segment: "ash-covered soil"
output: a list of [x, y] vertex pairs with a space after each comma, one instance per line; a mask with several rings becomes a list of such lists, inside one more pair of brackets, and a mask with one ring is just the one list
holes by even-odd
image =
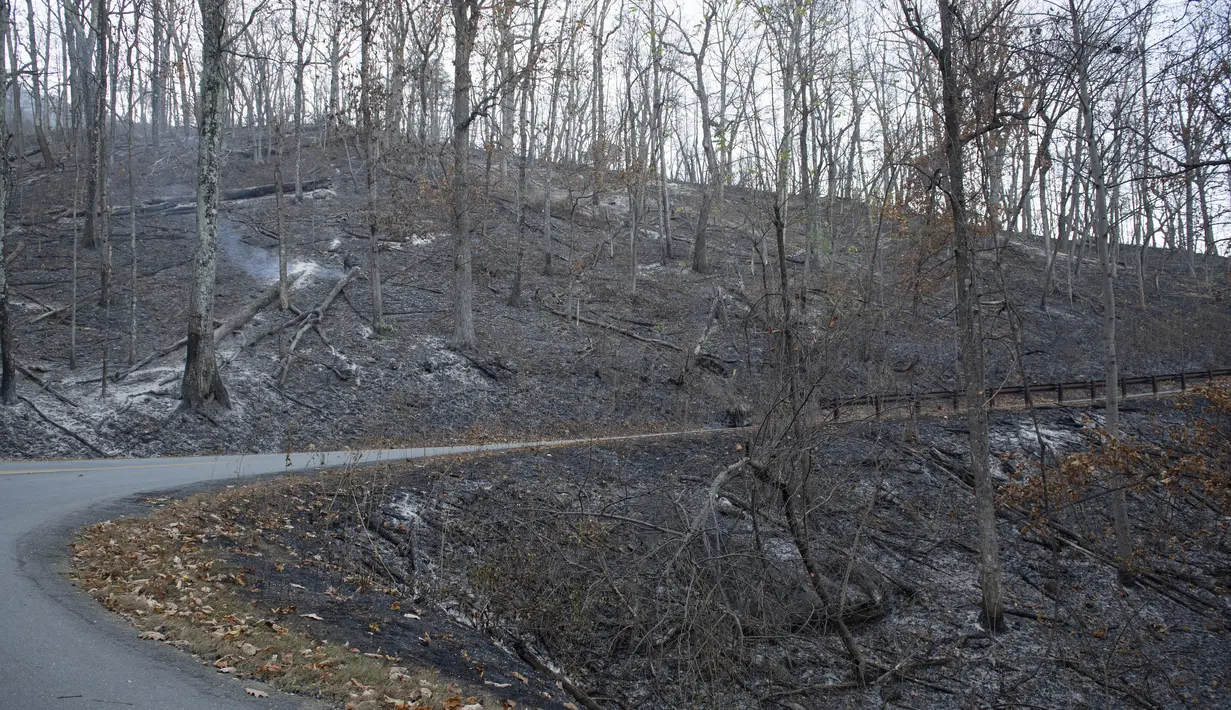
[[[109, 310], [99, 303], [99, 251], [82, 247], [78, 253], [76, 369], [69, 363], [72, 243], [83, 222], [72, 215], [81, 177], [77, 170], [17, 172], [7, 244], [25, 246], [9, 271], [18, 361], [43, 384], [22, 377], [19, 391], [29, 402], [0, 410], [0, 456], [16, 458], [259, 452], [433, 441], [681, 428], [727, 422], [733, 412], [760, 409], [774, 355], [767, 311], [776, 304], [775, 253], [765, 197], [732, 186], [710, 233], [712, 274], [698, 275], [687, 268], [697, 197], [695, 185], [674, 185], [673, 256], [663, 260], [661, 228], [652, 221], [637, 243], [636, 291], [632, 287], [626, 194], [614, 180], [593, 200], [588, 170], [557, 169], [552, 198], [553, 275], [543, 274], [543, 173], [533, 170], [527, 226], [520, 246], [513, 221], [512, 186], [476, 165], [475, 304], [479, 351], [459, 354], [446, 345], [451, 333], [451, 252], [444, 179], [420, 167], [424, 156], [390, 153], [382, 166], [379, 211], [384, 310], [391, 332], [372, 332], [370, 284], [356, 279], [297, 345], [284, 384], [279, 383], [289, 330], [241, 348], [251, 334], [289, 317], [272, 305], [219, 347], [234, 409], [174, 418], [184, 351], [177, 350], [101, 388], [104, 351], [110, 376], [128, 370], [132, 319], [137, 362], [184, 337], [194, 235], [193, 215], [137, 217], [135, 314], [127, 215], [112, 217], [114, 290]], [[825, 361], [817, 397], [953, 388], [952, 286], [947, 252], [910, 220], [885, 219], [877, 236], [866, 206], [838, 201], [817, 254], [806, 259], [800, 219], [791, 223], [790, 265], [794, 279], [809, 278], [801, 323]], [[1013, 239], [998, 270], [991, 255], [984, 260], [989, 381], [1019, 380], [1023, 366], [1033, 382], [1101, 377], [1101, 290], [1088, 246], [1070, 298], [1062, 269], [1046, 310], [1039, 307], [1044, 245], [1029, 238]], [[1188, 257], [1150, 248], [1145, 310], [1138, 305], [1134, 252], [1125, 247], [1119, 290], [1121, 372], [1126, 376], [1226, 366], [1231, 347], [1225, 259]], [[341, 144], [304, 151], [303, 179], [331, 178], [332, 186], [297, 202], [288, 195], [283, 216], [292, 273], [299, 273], [291, 305], [306, 312], [322, 300], [350, 263], [368, 268], [362, 162]], [[220, 321], [239, 311], [273, 282], [277, 269], [274, 198], [224, 203], [215, 315]], [[188, 140], [158, 152], [138, 144], [134, 158], [135, 200], [193, 200], [193, 145]], [[257, 165], [250, 154], [233, 148], [224, 167], [224, 188], [271, 183], [272, 159]], [[112, 192], [114, 205], [127, 206], [126, 158], [116, 154]], [[707, 330], [700, 360], [681, 378], [684, 356]], [[508, 304], [522, 252], [522, 302]], [[1008, 326], [1020, 323], [1020, 344]], [[289, 154], [282, 175], [294, 174]]]
[[[838, 596], [828, 608], [809, 595], [799, 552], [780, 512], [778, 493], [746, 469], [725, 482], [710, 509], [704, 496], [717, 473], [747, 454], [750, 433], [718, 433], [651, 443], [581, 447], [357, 469], [233, 490], [216, 506], [229, 528], [247, 531], [206, 543], [230, 564], [244, 567], [258, 607], [295, 610], [286, 618], [360, 649], [414, 658], [464, 680], [510, 683], [531, 706], [589, 700], [608, 708], [1015, 707], [1227, 707], [1231, 641], [1227, 635], [1231, 545], [1217, 515], [1192, 502], [1140, 492], [1129, 497], [1142, 578], [1125, 588], [1116, 581], [1105, 495], [1056, 503], [1053, 537], [1002, 504], [999, 531], [1008, 629], [991, 635], [979, 623], [976, 540], [965, 433], [960, 421], [937, 420], [852, 424], [815, 429], [797, 448], [812, 457], [806, 484], [808, 538]], [[993, 416], [992, 453], [1000, 483], [1037, 474], [1038, 435], [1046, 442], [1049, 460], [1096, 446], [1099, 412], [1053, 409]], [[1189, 415], [1168, 405], [1146, 402], [1124, 411], [1123, 427], [1137, 441], [1154, 441]], [[852, 659], [835, 633], [835, 618], [843, 618], [869, 667], [864, 683], [855, 682]], [[579, 692], [567, 693], [529, 659], [562, 671]], [[303, 613], [316, 613], [324, 622], [303, 622]]]

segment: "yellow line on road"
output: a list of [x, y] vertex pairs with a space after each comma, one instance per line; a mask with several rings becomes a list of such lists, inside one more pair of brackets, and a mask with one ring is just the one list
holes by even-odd
[[217, 463], [205, 462], [174, 462], [170, 463], [121, 465], [98, 467], [68, 468], [26, 469], [18, 470], [0, 470], [0, 475], [13, 475], [43, 473], [102, 472], [117, 470], [161, 468], [168, 467], [181, 467], [218, 465]]

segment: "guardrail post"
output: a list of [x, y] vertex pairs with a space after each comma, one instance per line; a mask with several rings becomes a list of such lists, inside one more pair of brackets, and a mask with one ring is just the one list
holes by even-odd
[[1207, 381], [1212, 384], [1214, 379], [1214, 377], [1212, 369], [1207, 369]]
[[881, 397], [873, 395], [873, 401], [875, 414], [878, 419], [881, 415]]
[[1180, 383], [1181, 391], [1186, 391], [1186, 373], [1181, 372], [1179, 377]]
[[955, 391], [953, 395], [953, 410], [956, 411], [959, 409], [959, 394]]
[[1120, 390], [1122, 398], [1127, 398], [1127, 382], [1126, 378], [1120, 378], [1119, 382], [1120, 384]]
[[1063, 383], [1057, 383], [1056, 387], [1057, 391], [1057, 401], [1062, 404], [1064, 401], [1064, 388]]
[[1090, 400], [1093, 401], [1096, 397], [1096, 381], [1092, 380], [1089, 382]]
[[1153, 395], [1157, 396], [1158, 392], [1158, 383], [1156, 375], [1151, 375], [1151, 386]]

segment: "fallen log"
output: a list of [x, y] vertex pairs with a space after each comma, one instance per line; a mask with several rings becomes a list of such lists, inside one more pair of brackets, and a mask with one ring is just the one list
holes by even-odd
[[[229, 335], [243, 327], [247, 322], [253, 319], [258, 312], [266, 307], [279, 297], [280, 289], [280, 284], [276, 282], [258, 298], [253, 300], [248, 306], [225, 321], [215, 330], [214, 335], [215, 344], [219, 344]], [[300, 274], [289, 275], [287, 286], [288, 291], [299, 278]]]
[[[162, 199], [146, 201], [136, 207], [138, 214], [174, 215], [196, 212], [196, 202], [178, 202]], [[277, 184], [270, 184], [224, 190], [221, 196], [221, 201], [225, 202], [240, 201], [273, 195], [278, 189]], [[331, 177], [302, 182], [302, 189], [306, 192], [327, 188], [331, 185]], [[128, 206], [112, 207], [112, 214], [116, 216], [126, 216], [131, 212]], [[286, 183], [281, 186], [284, 192], [294, 192], [295, 188], [294, 183]]]
[[104, 458], [110, 458], [115, 455], [105, 451], [90, 442], [77, 433], [65, 426], [53, 420], [35, 406], [30, 400], [23, 396], [19, 395], [18, 398], [34, 411], [42, 420], [51, 425], [89, 449]]
[[13, 248], [9, 255], [5, 256], [3, 260], [3, 264], [6, 269], [8, 267], [19, 258], [25, 247], [25, 242], [21, 241]]
[[64, 312], [70, 309], [70, 305], [66, 305], [52, 309], [51, 309], [36, 317], [27, 322], [27, 325], [32, 325], [40, 322], [43, 320]]
[[310, 330], [319, 323], [323, 315], [349, 282], [359, 275], [360, 271], [359, 267], [351, 267], [346, 273], [334, 286], [327, 296], [313, 309], [303, 314], [300, 320], [300, 326], [293, 337], [282, 362], [278, 382], [280, 388], [284, 386], [294, 351], [302, 337]]
[[549, 305], [543, 304], [547, 310], [567, 320], [574, 320], [616, 332], [632, 339], [666, 348], [678, 352], [684, 351], [681, 347], [670, 342], [641, 335], [629, 330], [608, 323], [604, 323], [578, 314], [571, 314], [564, 311], [557, 310]]
[[21, 363], [17, 363], [16, 366], [19, 372], [38, 385], [43, 390], [51, 394], [61, 401], [74, 407], [79, 408], [79, 404], [51, 387], [51, 383], [42, 379], [26, 366]]
[[[222, 201], [233, 201], [257, 198], [274, 194], [279, 187], [275, 184], [269, 184], [252, 187], [224, 190], [222, 194]], [[314, 180], [301, 182], [303, 191], [308, 192], [329, 187], [332, 179], [327, 177]], [[295, 183], [283, 183], [282, 188], [283, 192], [295, 192]]]
[[554, 679], [560, 687], [574, 697], [581, 705], [589, 710], [603, 710], [602, 706], [595, 701], [583, 690], [564, 675], [550, 666], [535, 655], [524, 641], [520, 640], [514, 642], [514, 647], [520, 657], [536, 670]]
[[[220, 343], [229, 335], [241, 328], [261, 310], [273, 302], [278, 296], [280, 288], [280, 283], [275, 283], [242, 310], [225, 321], [214, 330], [214, 341], [216, 345]], [[160, 358], [186, 346], [187, 338], [185, 337], [166, 347], [156, 351], [140, 361], [114, 376], [113, 380], [119, 380]], [[299, 277], [296, 275], [291, 278], [288, 288]]]

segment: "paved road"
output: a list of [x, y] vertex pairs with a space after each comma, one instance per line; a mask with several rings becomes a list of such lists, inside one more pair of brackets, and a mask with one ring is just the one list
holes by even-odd
[[630, 437], [373, 451], [121, 460], [0, 462], [0, 710], [68, 710], [111, 707], [151, 710], [226, 710], [255, 707], [294, 710], [319, 706], [309, 701], [279, 694], [260, 700], [245, 695], [243, 682], [219, 676], [184, 653], [162, 644], [139, 640], [134, 629], [103, 611], [93, 600], [70, 586], [61, 574], [67, 562], [66, 544], [76, 528], [123, 513], [137, 493], [246, 478], [264, 474], [308, 470], [324, 467], [475, 452], [680, 435], [675, 433]]

